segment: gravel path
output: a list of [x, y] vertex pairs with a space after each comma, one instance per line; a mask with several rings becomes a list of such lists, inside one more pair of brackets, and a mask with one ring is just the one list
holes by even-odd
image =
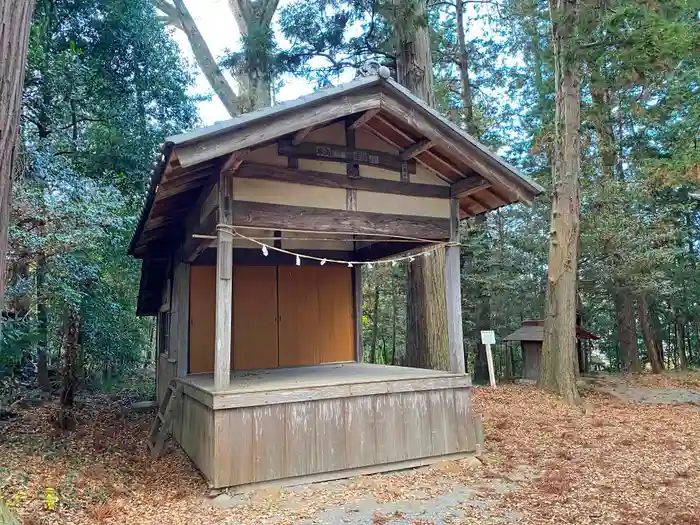
[[700, 406], [700, 391], [694, 389], [678, 388], [650, 388], [638, 386], [633, 386], [627, 383], [621, 378], [617, 376], [601, 376], [595, 378], [587, 379], [586, 383], [598, 391], [609, 394], [625, 402], [661, 405], [681, 405], [688, 404]]
[[[534, 474], [525, 466], [521, 466], [509, 480], [499, 479], [490, 479], [468, 486], [457, 482], [446, 493], [431, 496], [418, 489], [398, 501], [378, 501], [376, 497], [368, 496], [341, 505], [328, 507], [313, 518], [297, 522], [301, 525], [448, 525], [460, 523], [499, 524], [519, 524], [524, 516], [516, 511], [504, 511], [496, 509], [499, 498], [518, 489], [518, 482], [531, 479]], [[283, 489], [273, 495], [280, 510], [280, 514], [261, 521], [261, 525], [274, 525], [282, 521], [285, 513], [298, 511], [306, 506], [317, 490], [342, 491], [352, 487], [359, 478], [309, 485], [305, 485]], [[257, 496], [253, 493], [233, 495], [222, 493], [213, 500], [212, 504], [220, 508], [232, 509], [245, 506]], [[395, 475], [390, 473], [361, 479], [382, 478], [382, 484]], [[223, 521], [215, 525], [240, 525], [235, 521]], [[440, 468], [450, 469], [452, 462], [445, 462]], [[270, 498], [269, 492], [265, 497]]]

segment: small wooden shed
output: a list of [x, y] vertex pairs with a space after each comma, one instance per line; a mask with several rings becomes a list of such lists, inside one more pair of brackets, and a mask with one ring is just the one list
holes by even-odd
[[[514, 332], [503, 338], [504, 343], [513, 342], [520, 342], [522, 351], [522, 378], [536, 381], [539, 377], [540, 358], [544, 336], [544, 321], [540, 320], [528, 320], [522, 322], [520, 327]], [[577, 315], [577, 326], [576, 330], [577, 340], [577, 351], [579, 367], [579, 372], [583, 374], [586, 369], [585, 359], [585, 354], [582, 347], [582, 341], [593, 340], [600, 339], [598, 336], [584, 329], [580, 324], [580, 317]]]
[[[158, 317], [157, 387], [160, 400], [174, 379], [185, 391], [174, 412], [173, 435], [213, 487], [245, 486], [270, 482], [293, 483], [410, 467], [476, 452], [482, 440], [480, 420], [471, 408], [469, 376], [465, 375], [461, 312], [458, 221], [513, 202], [529, 203], [542, 189], [392, 80], [371, 76], [166, 140], [152, 178], [148, 199], [129, 251], [143, 262], [137, 313]], [[361, 337], [361, 264], [417, 256], [446, 243], [445, 294], [449, 318], [450, 371], [441, 371], [363, 364]]]

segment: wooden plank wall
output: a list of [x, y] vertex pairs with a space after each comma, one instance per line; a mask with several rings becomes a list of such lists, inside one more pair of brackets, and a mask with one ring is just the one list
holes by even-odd
[[207, 479], [213, 479], [216, 474], [214, 459], [214, 438], [215, 434], [214, 423], [214, 411], [194, 398], [183, 395], [177, 405], [173, 428], [173, 436], [188, 456], [192, 460]]
[[210, 480], [215, 487], [224, 487], [380, 465], [453, 454], [476, 452], [481, 439], [480, 418], [472, 411], [469, 388], [454, 388], [307, 401], [219, 410], [215, 411], [215, 450], [213, 458], [214, 472]]

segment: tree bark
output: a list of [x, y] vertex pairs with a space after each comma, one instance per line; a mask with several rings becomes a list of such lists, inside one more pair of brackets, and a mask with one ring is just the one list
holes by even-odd
[[12, 179], [16, 165], [17, 146], [19, 134], [19, 125], [26, 59], [29, 35], [34, 4], [34, 0], [0, 0], [0, 312], [3, 307], [7, 253], [7, 241]]
[[475, 125], [473, 111], [473, 100], [469, 78], [469, 58], [466, 43], [464, 12], [465, 6], [463, 0], [456, 0], [456, 17], [459, 57], [460, 69], [461, 96], [464, 114], [465, 126], [469, 133], [476, 137], [478, 133]]
[[[242, 38], [246, 45], [257, 44], [273, 37], [271, 26], [274, 13], [280, 0], [229, 0], [230, 9], [236, 21]], [[248, 60], [245, 72], [237, 77], [241, 90], [240, 96], [245, 110], [251, 110], [263, 108], [272, 105], [272, 89], [270, 73], [264, 62], [255, 63]], [[265, 49], [247, 49], [247, 55], [255, 57], [268, 50]]]
[[436, 250], [430, 258], [420, 257], [408, 265], [407, 316], [407, 339], [406, 360], [407, 366], [450, 371], [448, 348], [445, 295], [443, 269], [445, 261], [445, 250]]
[[38, 383], [40, 388], [46, 392], [50, 392], [51, 388], [48, 371], [48, 318], [46, 304], [45, 284], [46, 260], [43, 254], [38, 257], [36, 265], [36, 290], [38, 345]]
[[74, 429], [76, 423], [73, 414], [74, 397], [77, 386], [78, 376], [78, 365], [80, 326], [80, 314], [76, 311], [71, 309], [67, 322], [64, 338], [64, 353], [63, 351], [64, 364], [62, 374], [62, 379], [63, 383], [60, 398], [59, 423], [62, 429], [70, 430]]
[[[444, 275], [445, 253], [444, 249], [434, 251], [432, 257], [419, 257], [408, 264], [407, 285], [406, 363], [410, 366], [446, 370], [450, 369]], [[412, 5], [413, 9], [408, 12], [403, 0], [393, 0], [392, 4], [394, 8], [392, 22], [396, 44], [397, 78], [398, 82], [423, 100], [429, 105], [433, 105], [433, 93], [432, 62], [426, 14], [426, 0], [419, 0]]]
[[626, 373], [637, 373], [641, 372], [641, 368], [638, 355], [638, 349], [634, 306], [634, 302], [628, 287], [624, 286], [617, 286], [613, 292], [616, 315], [616, 322], [618, 330], [621, 356], [622, 371]]
[[396, 353], [397, 331], [397, 311], [398, 307], [396, 290], [395, 275], [392, 270], [391, 284], [392, 290], [392, 325], [391, 348], [392, 353], [391, 356], [391, 361], [386, 363], [392, 365], [396, 364]]
[[378, 283], [375, 283], [374, 298], [373, 306], [372, 325], [372, 331], [370, 353], [370, 357], [369, 359], [370, 363], [376, 363], [376, 352], [378, 332], [378, 316], [379, 308], [380, 288]]
[[684, 324], [680, 321], [676, 321], [676, 329], [678, 346], [679, 360], [679, 366], [681, 370], [685, 370], [688, 368], [688, 364], [685, 345], [685, 331]]
[[426, 0], [416, 0], [413, 4], [413, 10], [406, 6], [404, 0], [391, 0], [395, 7], [393, 25], [397, 45], [396, 54], [397, 78], [398, 82], [424, 101], [430, 106], [434, 105], [432, 62], [429, 34], [427, 22]]
[[545, 302], [544, 336], [538, 384], [544, 389], [559, 393], [572, 405], [580, 402], [575, 376], [576, 358], [576, 313], [577, 295], [576, 291], [580, 204], [579, 189], [580, 165], [580, 67], [571, 51], [575, 44], [575, 28], [578, 6], [577, 0], [550, 0], [549, 4], [555, 67], [555, 86], [556, 102], [554, 163], [552, 168], [553, 189], [548, 272], [548, 283]]
[[185, 5], [183, 0], [173, 0], [172, 4], [167, 0], [153, 0], [155, 6], [165, 14], [167, 23], [183, 31], [187, 37], [198, 65], [212, 89], [220, 99], [230, 116], [235, 116], [241, 112], [239, 100], [220, 68], [195, 22]]
[[663, 371], [663, 363], [660, 357], [656, 341], [652, 333], [652, 330], [649, 321], [649, 315], [647, 305], [647, 298], [643, 295], [638, 298], [638, 311], [640, 328], [647, 353], [649, 362], [653, 373], [658, 374]]

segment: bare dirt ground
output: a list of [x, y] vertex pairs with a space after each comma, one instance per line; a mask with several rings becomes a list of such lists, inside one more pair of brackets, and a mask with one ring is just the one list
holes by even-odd
[[223, 494], [214, 497], [187, 458], [172, 443], [162, 460], [150, 462], [143, 441], [153, 414], [135, 414], [123, 409], [124, 405], [106, 397], [94, 399], [81, 410], [77, 431], [64, 433], [53, 427], [54, 404], [23, 409], [15, 420], [0, 423], [0, 495], [27, 524], [161, 524], [244, 525], [301, 523], [414, 525], [483, 524], [609, 524], [700, 525], [700, 414], [699, 409], [700, 373], [627, 378], [603, 377], [586, 383], [583, 408], [566, 407], [557, 398], [525, 385], [500, 385], [497, 389], [475, 388], [474, 400], [485, 419], [486, 448], [482, 463], [473, 459], [439, 464], [431, 468], [286, 489], [258, 491], [238, 496]]

